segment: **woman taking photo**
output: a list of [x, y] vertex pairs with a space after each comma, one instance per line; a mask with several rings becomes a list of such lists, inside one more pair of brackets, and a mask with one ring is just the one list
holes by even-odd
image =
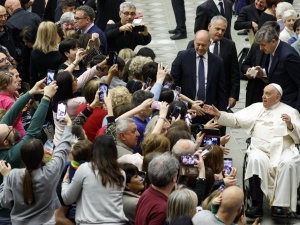
[[43, 224], [49, 221], [53, 215], [56, 208], [58, 208], [60, 205], [56, 192], [56, 188], [61, 174], [71, 149], [71, 137], [72, 139], [71, 128], [72, 122], [67, 115], [63, 118], [67, 124], [62, 140], [56, 149], [49, 163], [45, 165], [43, 162], [44, 152], [43, 143], [38, 139], [31, 139], [25, 142], [21, 148], [20, 153], [21, 158], [26, 168], [11, 170], [11, 166], [1, 159], [0, 164], [0, 171], [4, 178], [3, 184], [0, 190], [0, 203], [2, 207], [11, 208], [11, 220], [13, 225], [24, 225]]
[[62, 197], [65, 204], [77, 203], [75, 222], [79, 224], [109, 224], [124, 225], [127, 221], [123, 209], [122, 197], [126, 179], [124, 171], [121, 170], [117, 161], [117, 149], [112, 137], [107, 135], [103, 135], [96, 138], [93, 145], [93, 154], [91, 162], [82, 164], [77, 170], [73, 178], [71, 183], [70, 183], [68, 171], [65, 176], [62, 185]]

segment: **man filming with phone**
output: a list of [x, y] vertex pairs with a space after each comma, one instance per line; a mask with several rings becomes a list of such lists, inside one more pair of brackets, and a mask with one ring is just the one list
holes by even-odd
[[114, 51], [118, 52], [124, 48], [129, 48], [134, 50], [137, 45], [148, 45], [151, 41], [151, 36], [146, 25], [143, 24], [137, 25], [133, 23], [135, 18], [136, 12], [136, 7], [133, 3], [129, 2], [125, 2], [120, 5], [120, 10], [119, 14], [121, 19], [119, 23], [113, 24], [107, 24], [105, 32], [108, 44], [108, 51]]
[[265, 87], [262, 98], [263, 102], [253, 104], [233, 114], [220, 111], [214, 106], [205, 105], [204, 109], [206, 113], [215, 116], [215, 120], [221, 125], [244, 129], [251, 137], [251, 143], [248, 148], [247, 152], [248, 156], [245, 180], [249, 181], [252, 206], [246, 210], [246, 216], [254, 218], [263, 216], [263, 195], [268, 196], [271, 201], [272, 211], [272, 216], [281, 217], [286, 217], [292, 212], [296, 212], [297, 200], [297, 190], [300, 180], [299, 174], [300, 170], [300, 157], [299, 152], [295, 145], [300, 143], [300, 119], [299, 112], [295, 109], [281, 102], [280, 102], [283, 92], [279, 84], [271, 83]]

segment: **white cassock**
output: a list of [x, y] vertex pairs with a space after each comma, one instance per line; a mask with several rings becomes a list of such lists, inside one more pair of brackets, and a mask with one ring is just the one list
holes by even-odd
[[[258, 175], [261, 180], [261, 189], [265, 195], [269, 197], [272, 206], [288, 207], [294, 212], [296, 211], [297, 201], [297, 190], [300, 180], [300, 158], [299, 151], [294, 145], [300, 143], [300, 119], [299, 112], [295, 109], [283, 103], [279, 102], [269, 109], [264, 108], [262, 103], [255, 103], [248, 107], [233, 114], [231, 113], [222, 112], [217, 122], [221, 125], [231, 127], [244, 129], [247, 134], [251, 135], [251, 143], [247, 151], [248, 155], [247, 170], [246, 168], [245, 181], [254, 175]], [[293, 132], [288, 130], [286, 124], [281, 117], [282, 113], [290, 116], [294, 128]]]

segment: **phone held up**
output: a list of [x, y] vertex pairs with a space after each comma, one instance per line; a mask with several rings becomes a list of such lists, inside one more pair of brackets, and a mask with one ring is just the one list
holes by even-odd
[[47, 74], [46, 83], [47, 87], [53, 80], [54, 82], [55, 70], [52, 70], [48, 69]]
[[66, 115], [66, 109], [67, 107], [65, 102], [59, 102], [57, 108], [56, 120], [60, 122], [64, 121], [63, 120], [63, 118], [60, 118]]
[[105, 93], [107, 96], [108, 92], [108, 84], [104, 83], [100, 83], [99, 90], [99, 100], [100, 102], [104, 102], [104, 97]]
[[115, 64], [117, 64], [118, 53], [114, 51], [110, 51], [109, 53], [109, 57], [107, 63], [107, 65], [111, 66]]

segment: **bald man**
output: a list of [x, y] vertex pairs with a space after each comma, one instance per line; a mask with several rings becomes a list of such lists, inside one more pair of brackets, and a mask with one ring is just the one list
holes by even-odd
[[279, 217], [287, 217], [290, 212], [296, 212], [297, 200], [297, 190], [300, 180], [300, 156], [298, 150], [294, 145], [300, 143], [300, 118], [299, 111], [281, 102], [280, 101], [283, 94], [282, 88], [277, 84], [272, 83], [265, 87], [262, 98], [262, 102], [253, 104], [248, 107], [233, 114], [229, 114], [225, 112], [221, 112], [213, 106], [204, 105], [205, 112], [215, 116], [215, 119], [218, 124], [236, 128], [242, 128], [247, 134], [251, 136], [251, 143], [247, 151], [248, 157], [245, 177], [245, 181], [249, 181], [252, 206], [246, 210], [246, 216], [254, 218], [263, 216], [263, 195], [267, 196], [272, 202], [272, 215]]
[[235, 219], [237, 215], [239, 215], [243, 207], [244, 195], [242, 189], [236, 186], [232, 186], [227, 188], [222, 192], [222, 198], [221, 203], [216, 214], [214, 215], [211, 211], [205, 210], [199, 212], [194, 216], [192, 220], [194, 225], [206, 224], [213, 225], [217, 225], [232, 224]]
[[[209, 52], [210, 40], [209, 33], [205, 30], [201, 30], [196, 33], [194, 41], [194, 48], [182, 51], [179, 52], [172, 64], [171, 74], [174, 80], [176, 86], [181, 86], [181, 93], [193, 100], [200, 100], [208, 104], [212, 104], [223, 110], [227, 108], [228, 100], [226, 97], [226, 87], [224, 70], [223, 59]], [[197, 122], [204, 124], [209, 121], [211, 117], [204, 115], [202, 108], [195, 104], [195, 109], [197, 110], [198, 118], [196, 118]]]
[[23, 46], [19, 44], [23, 42], [20, 38], [20, 34], [23, 28], [27, 26], [31, 26], [38, 27], [41, 22], [41, 18], [36, 14], [25, 10], [21, 7], [21, 4], [19, 0], [6, 0], [5, 5], [6, 10], [9, 14], [11, 17], [7, 20], [7, 24], [6, 24], [12, 31], [15, 42], [17, 47], [21, 48]]

